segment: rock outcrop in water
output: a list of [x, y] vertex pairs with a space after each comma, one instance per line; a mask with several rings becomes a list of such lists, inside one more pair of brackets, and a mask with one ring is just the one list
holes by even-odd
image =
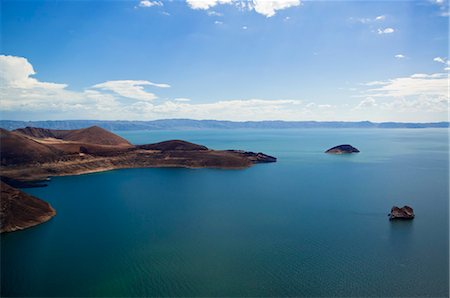
[[410, 206], [405, 206], [401, 208], [397, 207], [398, 206], [393, 206], [389, 215], [390, 219], [390, 220], [399, 219], [412, 219], [415, 217], [414, 213], [413, 208], [409, 207]]
[[266, 163], [275, 162], [278, 160], [274, 157], [260, 152], [256, 153], [254, 152], [250, 152], [239, 150], [227, 150], [230, 152], [238, 154], [243, 156], [246, 158], [247, 158], [254, 163]]
[[342, 144], [344, 145], [339, 145], [331, 148], [326, 151], [325, 152], [325, 153], [338, 154], [343, 154], [356, 153], [360, 152], [358, 149], [348, 144]]
[[4, 182], [0, 182], [0, 233], [16, 231], [31, 227], [50, 220], [56, 213], [54, 209], [46, 202], [35, 197], [29, 195], [17, 189], [10, 186]]
[[[11, 231], [28, 227], [46, 221], [54, 215], [54, 210], [45, 202], [26, 194], [5, 183], [10, 183], [20, 187], [33, 185], [25, 181], [38, 180], [44, 181], [50, 176], [74, 175], [126, 168], [161, 167], [213, 168], [232, 169], [239, 169], [249, 167], [256, 163], [276, 162], [276, 158], [262, 153], [247, 152], [238, 150], [212, 150], [204, 146], [180, 140], [171, 140], [154, 144], [138, 145], [132, 145], [126, 140], [114, 134], [99, 127], [93, 127], [75, 130], [56, 130], [29, 127], [12, 131], [0, 129], [0, 143], [1, 161], [0, 165], [2, 186], [2, 211], [1, 215], [2, 231]], [[34, 186], [45, 186], [41, 183]]]

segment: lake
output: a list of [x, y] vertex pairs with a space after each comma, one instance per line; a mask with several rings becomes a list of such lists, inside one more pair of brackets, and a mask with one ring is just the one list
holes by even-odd
[[[52, 178], [48, 187], [24, 189], [29, 193], [47, 201], [57, 210], [57, 216], [47, 223], [22, 231], [1, 235], [1, 296], [405, 296], [447, 296], [449, 289], [449, 165], [448, 129], [303, 129], [298, 130], [133, 131], [117, 133], [136, 144], [148, 143], [172, 139], [181, 139], [205, 145], [214, 149], [239, 149], [264, 152], [279, 158], [277, 163], [261, 164], [242, 170], [164, 168], [119, 170], [76, 176]], [[417, 217], [411, 221], [389, 221], [388, 214], [393, 205], [411, 205]], [[347, 142], [362, 152], [351, 155], [331, 155], [322, 153], [329, 148]]]

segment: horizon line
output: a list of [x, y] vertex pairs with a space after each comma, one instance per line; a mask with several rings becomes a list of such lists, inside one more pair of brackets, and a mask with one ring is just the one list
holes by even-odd
[[356, 120], [240, 120], [242, 121], [234, 120], [203, 119], [179, 118], [160, 118], [162, 119], [144, 120], [135, 120], [119, 119], [113, 120], [91, 119], [71, 119], [49, 120], [22, 120], [0, 119], [0, 122], [6, 121], [11, 122], [51, 122], [74, 121], [90, 121], [113, 122], [144, 122], [167, 121], [210, 121], [223, 122], [240, 123], [275, 122], [298, 123], [306, 123], [310, 122], [321, 123], [371, 123], [376, 124], [387, 123], [410, 124], [432, 124], [445, 123], [450, 124], [450, 120], [436, 121], [413, 122], [393, 121], [384, 121]]

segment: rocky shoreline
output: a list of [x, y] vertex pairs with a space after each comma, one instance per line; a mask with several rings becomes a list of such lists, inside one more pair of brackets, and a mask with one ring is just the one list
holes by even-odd
[[53, 162], [39, 163], [2, 167], [2, 175], [14, 179], [21, 181], [25, 181], [44, 180], [49, 177], [54, 176], [78, 175], [82, 174], [129, 168], [179, 167], [190, 168], [209, 168], [232, 169], [241, 169], [249, 167], [256, 163], [275, 162], [275, 158], [262, 153], [227, 151], [206, 150], [201, 152], [191, 151], [166, 151], [166, 152], [151, 150], [134, 150], [111, 156], [98, 156], [86, 155], [80, 156], [67, 160], [61, 160]]
[[18, 189], [14, 188], [3, 182], [0, 182], [1, 199], [0, 202], [0, 233], [9, 232], [26, 229], [47, 221], [57, 214], [56, 212], [50, 204], [33, 196], [31, 196]]
[[[276, 162], [276, 158], [260, 152], [256, 153], [237, 150], [212, 150], [204, 146], [195, 144], [180, 140], [172, 140], [153, 144], [139, 145], [132, 145], [126, 140], [112, 133], [98, 127], [93, 127], [72, 131], [65, 130], [61, 131], [27, 127], [12, 132], [1, 129], [1, 188], [1, 196], [2, 202], [7, 202], [6, 208], [2, 204], [1, 223], [0, 232], [6, 232], [22, 229], [49, 220], [54, 214], [53, 208], [45, 202], [24, 193], [12, 186], [22, 187], [45, 186], [41, 183], [31, 183], [35, 181], [45, 181], [49, 177], [75, 175], [107, 171], [118, 169], [168, 167], [238, 169], [247, 168], [257, 163]], [[32, 218], [26, 220], [29, 224], [25, 223], [18, 214], [20, 210], [27, 211]], [[28, 212], [26, 207], [40, 205], [42, 212]]]

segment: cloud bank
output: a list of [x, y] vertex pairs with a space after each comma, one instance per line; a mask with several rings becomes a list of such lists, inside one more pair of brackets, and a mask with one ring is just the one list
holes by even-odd
[[419, 112], [424, 113], [439, 113], [446, 114], [449, 110], [449, 81], [448, 74], [444, 73], [437, 73], [433, 74], [414, 74], [408, 77], [401, 77], [392, 79], [385, 81], [379, 81], [369, 82], [364, 85], [369, 88], [362, 92], [362, 97], [366, 97], [355, 107], [355, 110], [372, 109], [377, 109], [387, 111], [395, 111], [405, 113]]
[[277, 11], [297, 6], [301, 4], [300, 0], [254, 0], [250, 1], [238, 0], [185, 0], [191, 9], [208, 10], [218, 5], [223, 4], [233, 5], [240, 9], [251, 11], [253, 10], [258, 13], [267, 17], [271, 17], [275, 15]]
[[[33, 119], [47, 120], [66, 119], [147, 120], [169, 118], [209, 119], [243, 121], [254, 120], [321, 120], [424, 121], [442, 121], [447, 114], [449, 101], [448, 96], [448, 77], [446, 73], [426, 74], [415, 74], [410, 76], [364, 83], [356, 98], [364, 97], [362, 101], [357, 101], [354, 105], [335, 102], [331, 103], [317, 103], [303, 100], [278, 98], [274, 99], [255, 98], [223, 100], [199, 103], [187, 97], [178, 97], [161, 99], [157, 94], [158, 90], [172, 87], [165, 83], [156, 83], [146, 80], [119, 80], [102, 82], [79, 91], [71, 90], [67, 84], [41, 81], [35, 78], [36, 72], [29, 61], [22, 57], [0, 55], [0, 113], [14, 115], [14, 119], [28, 120], [21, 115], [37, 115]], [[438, 57], [434, 61], [441, 63], [448, 61]]]
[[139, 2], [139, 7], [146, 7], [159, 6], [163, 6], [163, 3], [160, 1], [153, 1], [147, 0], [143, 0]]
[[209, 103], [191, 103], [189, 98], [179, 97], [172, 100], [160, 100], [155, 93], [147, 91], [144, 87], [155, 88], [170, 88], [169, 84], [151, 82], [144, 80], [124, 80], [108, 81], [94, 85], [81, 91], [71, 91], [66, 84], [42, 82], [33, 77], [36, 73], [27, 59], [22, 57], [0, 55], [0, 95], [2, 99], [0, 103], [0, 112], [35, 112], [39, 113], [52, 112], [56, 115], [71, 115], [80, 118], [115, 119], [127, 119], [131, 120], [165, 118], [187, 118], [200, 119], [213, 118], [217, 119], [246, 120], [251, 119], [258, 120], [269, 119], [296, 118], [303, 113], [300, 100], [291, 100], [243, 99], [220, 101]]

